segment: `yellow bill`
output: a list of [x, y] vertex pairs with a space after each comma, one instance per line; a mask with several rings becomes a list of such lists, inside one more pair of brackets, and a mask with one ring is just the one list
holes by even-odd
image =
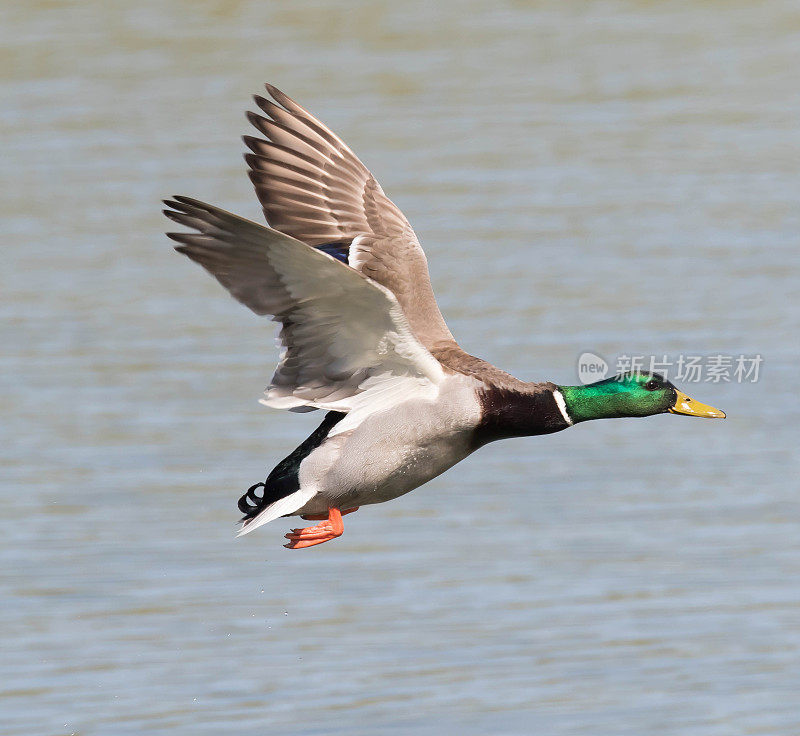
[[725, 418], [726, 414], [722, 411], [713, 407], [694, 400], [679, 390], [676, 390], [677, 398], [674, 405], [668, 411], [671, 413], [706, 418]]

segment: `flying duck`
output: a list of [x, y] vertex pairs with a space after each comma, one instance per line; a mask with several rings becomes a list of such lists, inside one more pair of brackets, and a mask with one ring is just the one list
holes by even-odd
[[724, 412], [695, 401], [656, 373], [627, 373], [589, 385], [563, 386], [548, 382], [525, 382], [462, 350], [447, 327], [433, 294], [425, 255], [410, 223], [348, 146], [314, 116], [272, 85], [265, 85], [270, 98], [253, 97], [262, 114], [246, 113], [259, 136], [244, 136], [249, 173], [269, 228], [182, 195], [166, 201], [165, 215], [191, 232], [168, 233], [178, 251], [201, 265], [246, 307], [279, 323], [280, 360], [261, 404], [291, 411], [326, 410], [324, 420], [307, 439], [238, 501], [243, 515], [240, 536], [282, 516], [297, 516], [320, 523], [288, 532], [286, 546], [294, 550], [321, 544], [343, 534], [342, 516], [363, 506], [392, 500], [431, 480], [488, 442], [506, 438], [554, 433], [588, 420], [669, 413], [724, 419]]

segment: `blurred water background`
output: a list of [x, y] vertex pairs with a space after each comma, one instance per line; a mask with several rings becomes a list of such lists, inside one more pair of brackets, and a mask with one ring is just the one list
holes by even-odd
[[[736, 735], [800, 733], [800, 526], [797, 449], [799, 293], [800, 6], [795, 2], [294, 2], [47, 2], [7, 3], [0, 32], [3, 260], [0, 281], [2, 527], [0, 717], [3, 734], [274, 734]], [[576, 357], [586, 349], [601, 354], [763, 354], [759, 382], [682, 385], [689, 394], [728, 411], [728, 421], [715, 423], [671, 416], [587, 424], [554, 436], [495, 444], [403, 499], [348, 516], [344, 538], [311, 550], [290, 553], [281, 546], [288, 521], [235, 540], [236, 498], [307, 435], [321, 417], [272, 412], [256, 404], [276, 359], [271, 327], [231, 300], [213, 280], [170, 248], [158, 200], [174, 193], [196, 196], [257, 220], [261, 216], [240, 156], [249, 95], [272, 80], [331, 125], [359, 154], [411, 220], [427, 251], [442, 310], [463, 347], [525, 378], [576, 384]]]

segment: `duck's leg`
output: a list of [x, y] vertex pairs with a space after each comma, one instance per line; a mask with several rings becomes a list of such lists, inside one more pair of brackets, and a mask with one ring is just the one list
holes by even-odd
[[342, 516], [357, 510], [357, 507], [341, 511], [335, 507], [331, 507], [327, 516], [311, 515], [303, 515], [302, 518], [308, 520], [321, 520], [321, 523], [311, 527], [294, 529], [285, 535], [290, 542], [284, 546], [290, 549], [298, 549], [313, 546], [333, 539], [343, 534], [343, 527]]

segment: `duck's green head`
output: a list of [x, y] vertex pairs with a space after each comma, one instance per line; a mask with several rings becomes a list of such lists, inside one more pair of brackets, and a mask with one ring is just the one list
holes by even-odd
[[648, 416], [666, 412], [706, 418], [725, 418], [724, 412], [690, 398], [657, 373], [636, 373], [623, 374], [594, 383], [581, 386], [569, 386], [559, 387], [568, 414], [574, 423], [593, 419]]

